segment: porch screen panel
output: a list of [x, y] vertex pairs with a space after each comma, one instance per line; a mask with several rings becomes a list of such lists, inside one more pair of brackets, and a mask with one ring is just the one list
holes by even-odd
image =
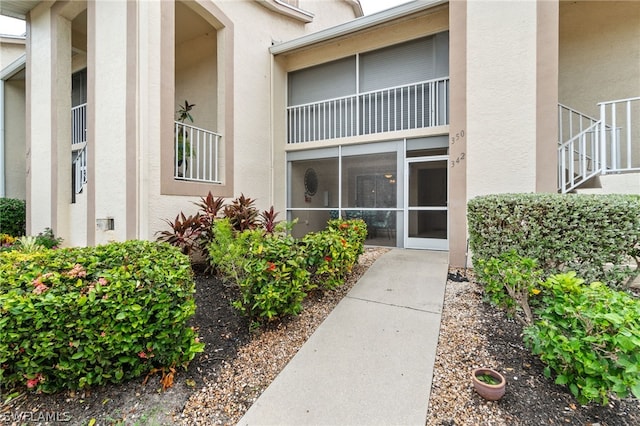
[[425, 127], [429, 126], [428, 113], [430, 102], [430, 92], [435, 89], [429, 85], [414, 84], [437, 78], [442, 69], [442, 65], [436, 67], [436, 57], [437, 45], [435, 36], [429, 36], [360, 55], [359, 76], [360, 106], [362, 110], [360, 127], [362, 134], [366, 134]]
[[303, 142], [352, 136], [355, 130], [356, 84], [356, 68], [355, 55], [339, 60], [289, 73], [288, 78], [288, 139], [289, 143]]

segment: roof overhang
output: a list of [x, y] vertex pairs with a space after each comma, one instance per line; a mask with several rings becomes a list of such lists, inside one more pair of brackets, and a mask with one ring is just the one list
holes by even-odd
[[42, 0], [2, 0], [0, 3], [0, 15], [6, 16], [19, 19], [25, 19], [28, 12], [38, 5]]
[[274, 55], [282, 54], [340, 37], [370, 28], [379, 25], [445, 4], [449, 3], [449, 0], [416, 0], [396, 7], [358, 18], [348, 22], [295, 39], [275, 45], [270, 48], [270, 52]]
[[23, 54], [5, 67], [5, 68], [0, 70], [0, 80], [7, 80], [20, 72], [25, 69], [26, 65], [26, 54]]

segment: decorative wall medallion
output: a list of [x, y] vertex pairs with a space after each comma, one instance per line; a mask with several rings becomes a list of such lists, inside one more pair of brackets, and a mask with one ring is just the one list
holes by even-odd
[[313, 168], [308, 168], [305, 172], [304, 179], [305, 191], [305, 195], [312, 196], [316, 194], [318, 187], [318, 178], [316, 173]]

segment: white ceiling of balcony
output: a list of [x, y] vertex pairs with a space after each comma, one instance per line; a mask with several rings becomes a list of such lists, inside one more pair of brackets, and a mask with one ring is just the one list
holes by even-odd
[[0, 14], [11, 17], [21, 19], [25, 19], [27, 13], [39, 3], [42, 2], [39, 0], [0, 0]]

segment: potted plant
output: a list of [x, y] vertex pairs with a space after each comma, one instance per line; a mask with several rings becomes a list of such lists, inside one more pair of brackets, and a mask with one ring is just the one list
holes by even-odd
[[479, 395], [488, 400], [494, 401], [499, 399], [505, 394], [506, 380], [502, 374], [490, 368], [475, 368], [472, 373], [472, 380], [474, 388]]
[[[182, 166], [183, 161], [186, 161], [185, 157], [191, 157], [191, 149], [188, 130], [187, 132], [182, 125], [177, 127], [177, 134], [176, 157], [178, 167]], [[176, 113], [178, 122], [183, 123], [187, 120], [193, 123], [193, 118], [190, 112], [195, 105], [196, 104], [189, 104], [188, 100], [185, 100], [184, 105], [180, 105]]]

